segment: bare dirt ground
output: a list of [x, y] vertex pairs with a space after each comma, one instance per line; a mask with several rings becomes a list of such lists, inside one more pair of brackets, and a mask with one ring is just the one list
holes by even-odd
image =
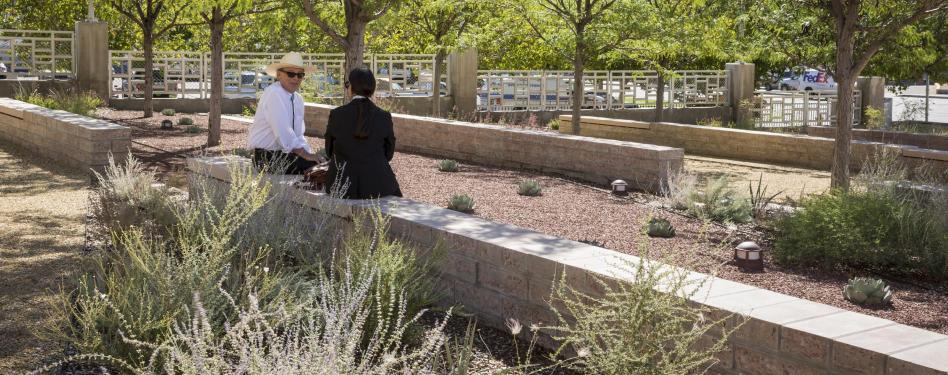
[[[438, 173], [435, 158], [397, 152], [392, 164], [406, 198], [443, 206], [453, 194], [469, 194], [478, 204], [474, 215], [574, 240], [595, 240], [616, 251], [635, 254], [644, 248], [651, 256], [670, 255], [687, 260], [687, 266], [702, 272], [715, 271], [718, 276], [782, 293], [943, 333], [948, 333], [948, 291], [946, 285], [927, 285], [905, 280], [889, 280], [895, 296], [891, 306], [880, 309], [868, 309], [851, 304], [842, 297], [841, 289], [851, 276], [867, 276], [847, 269], [834, 272], [785, 268], [773, 263], [765, 253], [766, 273], [744, 273], [731, 263], [733, 242], [755, 240], [767, 251], [771, 249], [772, 236], [759, 228], [745, 227], [735, 230], [658, 208], [656, 196], [635, 193], [631, 199], [616, 199], [602, 188], [554, 176], [463, 163], [457, 173]], [[820, 192], [828, 187], [828, 173], [801, 169], [704, 158], [688, 157], [685, 168], [705, 178], [725, 175], [742, 191], [763, 172], [765, 183], [773, 193], [783, 190], [795, 199], [804, 187], [806, 193]], [[133, 139], [136, 150], [145, 149], [143, 156], [150, 165], [167, 170], [183, 164], [183, 156], [201, 154], [207, 134], [189, 135], [180, 130], [157, 130], [163, 115], [150, 119], [135, 118], [141, 113], [105, 110], [99, 114], [133, 128]], [[223, 144], [208, 151], [219, 153], [244, 147], [247, 124], [225, 119], [222, 125]], [[641, 225], [651, 216], [667, 217], [676, 228], [678, 235], [671, 239], [650, 238], [642, 234]], [[524, 179], [537, 179], [543, 187], [543, 195], [538, 197], [519, 196], [516, 192], [517, 183]], [[207, 122], [203, 116], [190, 115], [199, 125]], [[323, 140], [310, 137], [311, 145], [322, 147]], [[174, 152], [157, 152], [156, 148]], [[181, 172], [168, 172], [171, 177]]]
[[81, 248], [84, 242], [84, 225], [88, 193], [89, 177], [72, 169], [60, 167], [6, 143], [0, 143], [0, 373], [20, 373], [40, 367], [49, 358], [62, 355], [63, 344], [36, 335], [52, 320], [47, 313], [62, 285], [69, 285], [73, 279]]
[[686, 155], [684, 165], [687, 171], [696, 175], [700, 180], [715, 179], [723, 176], [727, 178], [731, 186], [742, 188], [741, 192], [747, 192], [749, 182], [756, 188], [759, 181], [771, 195], [780, 193], [776, 199], [778, 201], [789, 199], [799, 200], [801, 196], [824, 193], [829, 190], [831, 172], [733, 160]]

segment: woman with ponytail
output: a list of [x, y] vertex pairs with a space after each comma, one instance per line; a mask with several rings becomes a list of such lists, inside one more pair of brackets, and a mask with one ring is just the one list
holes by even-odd
[[336, 108], [330, 111], [325, 138], [326, 143], [325, 148], [330, 160], [326, 189], [330, 193], [335, 187], [346, 199], [367, 199], [388, 196], [402, 196], [399, 186], [389, 162], [394, 155], [395, 143], [391, 114], [375, 105], [371, 99], [376, 87], [376, 80], [372, 71], [363, 67], [354, 69], [349, 73], [345, 88], [352, 99], [348, 104]]

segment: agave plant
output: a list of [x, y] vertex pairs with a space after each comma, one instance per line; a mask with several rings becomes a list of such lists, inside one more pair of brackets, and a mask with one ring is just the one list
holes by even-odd
[[447, 208], [457, 211], [462, 212], [468, 213], [473, 211], [475, 207], [474, 199], [464, 193], [459, 195], [454, 195], [450, 200]]
[[542, 194], [542, 188], [537, 180], [524, 180], [519, 183], [518, 192], [519, 195], [530, 196], [538, 196]]
[[857, 277], [850, 280], [848, 284], [843, 289], [843, 295], [849, 301], [859, 305], [877, 305], [890, 303], [892, 294], [889, 286], [881, 279], [877, 279]]
[[646, 232], [648, 236], [653, 237], [657, 237], [670, 238], [675, 236], [676, 232], [674, 228], [671, 223], [667, 220], [663, 218], [651, 218], [646, 225]]
[[439, 171], [446, 172], [454, 172], [458, 171], [458, 164], [455, 160], [447, 159], [439, 160], [438, 167]]

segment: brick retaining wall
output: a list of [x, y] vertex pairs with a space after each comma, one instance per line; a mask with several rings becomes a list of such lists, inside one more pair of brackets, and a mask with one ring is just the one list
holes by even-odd
[[[853, 139], [877, 142], [916, 146], [921, 148], [948, 151], [948, 136], [932, 134], [926, 134], [899, 132], [880, 130], [852, 129]], [[806, 131], [808, 135], [829, 138], [834, 138], [836, 134], [836, 127], [807, 127]]]
[[131, 144], [131, 129], [109, 122], [58, 110], [53, 110], [8, 98], [0, 98], [0, 138], [17, 145], [29, 149], [38, 155], [62, 164], [86, 170], [93, 169], [101, 171], [108, 163], [108, 156], [111, 151], [116, 160], [124, 160]]
[[[712, 308], [717, 316], [739, 313], [747, 317], [746, 323], [730, 338], [728, 348], [718, 356], [720, 362], [712, 371], [724, 374], [873, 374], [888, 375], [945, 374], [948, 368], [948, 336], [746, 285], [690, 271], [688, 279], [708, 281], [694, 294], [693, 301]], [[480, 322], [504, 330], [505, 318], [516, 318], [526, 325], [553, 322], [545, 300], [557, 275], [562, 271], [571, 286], [595, 295], [602, 291], [594, 285], [594, 278], [631, 279], [618, 265], [639, 262], [639, 258], [605, 249], [401, 198], [384, 198], [376, 201], [391, 218], [390, 233], [426, 246], [439, 241], [448, 251], [440, 264], [441, 284], [449, 296], [446, 304], [463, 304], [466, 310], [476, 313]], [[295, 198], [298, 203], [317, 209], [332, 207], [332, 215], [350, 218], [353, 212], [375, 204], [371, 201], [332, 200], [321, 192], [299, 191]], [[228, 160], [223, 158], [197, 158], [187, 160], [191, 172], [211, 176], [222, 183], [229, 180]], [[275, 181], [287, 181], [288, 176], [274, 176]], [[248, 162], [240, 157], [230, 162]]]
[[[604, 185], [616, 179], [623, 179], [632, 186], [643, 190], [658, 191], [670, 172], [679, 170], [682, 166], [684, 151], [678, 148], [638, 143], [559, 134], [555, 133], [400, 114], [393, 114], [397, 150], [509, 168], [524, 169], [561, 174]], [[333, 106], [307, 103], [305, 119], [308, 135], [320, 136], [324, 134], [329, 111]]]
[[[594, 117], [582, 117], [581, 134], [585, 136], [680, 147], [690, 154], [727, 158], [738, 160], [762, 162], [823, 170], [831, 170], [835, 139], [795, 134], [784, 134], [758, 131], [661, 122], [657, 123], [615, 119], [605, 124]], [[903, 161], [913, 167], [924, 161], [932, 164], [935, 170], [948, 170], [947, 152], [937, 150], [920, 150], [911, 146], [892, 145], [876, 142], [854, 140], [852, 143], [850, 169], [859, 170], [867, 159], [887, 148], [901, 156]], [[571, 115], [561, 115], [560, 133], [572, 134]]]

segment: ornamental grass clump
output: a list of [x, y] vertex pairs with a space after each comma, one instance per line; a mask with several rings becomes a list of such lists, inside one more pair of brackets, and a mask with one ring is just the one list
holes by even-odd
[[540, 184], [537, 180], [528, 179], [521, 181], [518, 185], [518, 194], [524, 196], [538, 196], [542, 195], [542, 188]]
[[458, 195], [454, 195], [449, 201], [447, 208], [453, 210], [461, 212], [468, 213], [473, 212], [475, 207], [475, 203], [473, 198], [465, 194]]
[[76, 114], [84, 116], [93, 116], [96, 108], [102, 105], [103, 101], [95, 94], [91, 92], [80, 92], [53, 90], [50, 95], [46, 95], [40, 94], [38, 90], [28, 91], [18, 89], [15, 95], [15, 99], [51, 109], [67, 111]]
[[449, 159], [438, 160], [438, 170], [442, 172], [458, 172], [458, 165], [457, 161]]
[[685, 210], [690, 214], [700, 218], [718, 222], [730, 222], [745, 223], [751, 221], [753, 209], [749, 198], [742, 195], [730, 187], [725, 177], [709, 180], [702, 186], [698, 185], [695, 176], [683, 173], [670, 176], [667, 184], [664, 188], [664, 194], [675, 208]]

